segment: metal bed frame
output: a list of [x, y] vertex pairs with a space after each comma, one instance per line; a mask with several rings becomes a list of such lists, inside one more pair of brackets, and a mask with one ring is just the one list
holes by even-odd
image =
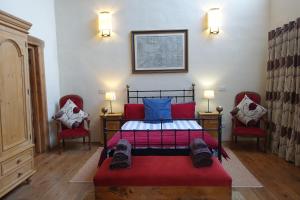
[[[191, 135], [190, 134], [194, 132], [199, 132], [204, 138], [204, 132], [209, 131], [218, 131], [218, 146], [217, 150], [219, 160], [222, 161], [222, 138], [221, 140], [222, 132], [222, 110], [220, 106], [219, 110], [217, 107], [218, 115], [218, 119], [219, 125], [217, 129], [209, 129], [201, 128], [203, 129], [169, 130], [163, 130], [162, 127], [164, 120], [160, 120], [161, 128], [160, 130], [132, 130], [112, 129], [108, 129], [106, 126], [107, 122], [114, 121], [119, 121], [122, 126], [126, 121], [125, 119], [118, 120], [108, 119], [104, 117], [103, 126], [103, 130], [104, 152], [107, 157], [113, 155], [113, 149], [108, 149], [107, 144], [107, 135], [111, 132], [120, 132], [120, 138], [122, 138], [122, 134], [128, 132], [133, 132], [134, 140], [132, 146], [132, 155], [190, 155], [190, 151], [188, 146], [184, 148], [179, 147], [176, 140], [176, 133], [179, 132], [186, 131], [188, 134], [188, 138], [190, 141]], [[193, 102], [195, 101], [195, 84], [192, 84], [192, 89], [174, 90], [130, 90], [130, 88], [127, 84], [127, 103], [131, 103], [134, 99], [134, 103], [139, 103], [139, 100], [145, 98], [164, 98], [169, 97], [175, 100], [176, 104], [180, 99], [182, 103]], [[157, 145], [149, 145], [149, 134], [154, 131], [160, 132], [161, 136], [161, 140], [159, 146], [161, 147], [152, 147]], [[139, 132], [147, 132], [147, 144], [144, 148], [140, 148], [136, 143], [136, 138]], [[175, 143], [167, 144], [163, 142], [163, 131], [174, 131], [174, 139]], [[182, 120], [196, 120], [201, 125], [205, 121], [214, 119], [204, 119], [195, 118], [191, 119], [179, 119]], [[178, 93], [178, 95], [174, 95], [174, 93]], [[190, 99], [190, 101], [187, 100]], [[169, 147], [172, 146], [172, 148]]]

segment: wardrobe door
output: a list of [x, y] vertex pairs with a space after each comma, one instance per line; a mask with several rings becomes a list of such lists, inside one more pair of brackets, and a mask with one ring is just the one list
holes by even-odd
[[3, 31], [0, 35], [0, 106], [0, 123], [1, 149], [2, 153], [12, 150], [19, 146], [29, 142], [28, 112], [26, 78], [27, 74], [26, 71], [27, 67], [25, 59], [27, 59], [27, 49], [25, 40], [18, 36], [7, 36]]

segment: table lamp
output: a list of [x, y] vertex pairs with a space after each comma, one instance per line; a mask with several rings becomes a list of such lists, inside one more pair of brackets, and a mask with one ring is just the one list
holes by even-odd
[[105, 100], [108, 100], [110, 103], [110, 114], [112, 114], [113, 113], [112, 108], [112, 101], [115, 101], [116, 99], [116, 93], [112, 91], [108, 92], [106, 92], [105, 95]]
[[214, 99], [214, 90], [204, 90], [204, 98], [208, 100], [208, 108], [206, 112], [207, 113], [211, 113], [209, 109], [209, 101], [210, 99]]

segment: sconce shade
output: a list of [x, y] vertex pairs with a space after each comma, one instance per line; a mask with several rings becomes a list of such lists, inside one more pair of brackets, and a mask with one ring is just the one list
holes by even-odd
[[112, 29], [112, 16], [110, 12], [104, 11], [105, 12], [100, 12], [98, 15], [99, 31], [101, 35], [101, 36], [105, 37], [109, 37], [111, 35]]
[[219, 29], [221, 24], [221, 13], [219, 8], [213, 8], [208, 11], [208, 25], [210, 29], [210, 33], [216, 34], [219, 33]]
[[112, 91], [110, 92], [106, 92], [105, 95], [105, 100], [113, 101], [116, 100], [116, 93]]
[[213, 99], [214, 97], [214, 90], [204, 90], [204, 98], [209, 99]]

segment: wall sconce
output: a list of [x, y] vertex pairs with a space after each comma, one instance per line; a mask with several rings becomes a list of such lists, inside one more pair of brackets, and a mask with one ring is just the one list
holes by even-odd
[[100, 35], [104, 37], [108, 37], [111, 36], [112, 28], [112, 16], [110, 12], [104, 11], [98, 14], [99, 31]]
[[213, 8], [208, 11], [208, 25], [210, 29], [210, 33], [214, 34], [218, 34], [219, 32], [220, 25], [221, 21], [221, 15], [220, 8]]

